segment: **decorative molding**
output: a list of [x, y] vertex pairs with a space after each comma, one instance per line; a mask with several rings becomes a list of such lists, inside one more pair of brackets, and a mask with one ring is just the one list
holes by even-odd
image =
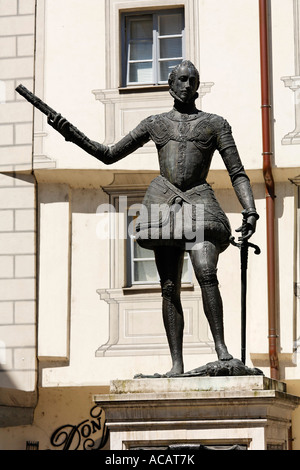
[[[35, 42], [36, 46], [35, 57], [35, 69], [34, 73], [35, 77], [34, 86], [34, 92], [39, 98], [43, 99], [44, 95], [44, 78], [45, 56], [45, 0], [40, 0], [37, 2], [36, 17], [36, 40]], [[44, 139], [48, 134], [45, 130], [45, 117], [41, 112], [34, 110], [34, 138], [33, 143], [34, 147], [33, 156], [33, 169], [54, 168], [56, 167], [56, 161], [44, 154]]]
[[300, 76], [290, 76], [288, 77], [282, 77], [282, 81], [284, 82], [285, 86], [291, 89], [294, 94], [295, 110], [295, 129], [283, 137], [282, 142], [283, 145], [291, 145], [300, 144]]
[[[138, 292], [133, 287], [131, 295], [129, 288], [124, 296], [124, 289], [101, 289], [97, 290], [101, 300], [105, 301], [109, 306], [109, 338], [107, 342], [99, 347], [95, 354], [97, 357], [110, 356], [155, 355], [159, 354], [166, 355], [170, 353], [163, 324], [162, 315], [162, 301], [160, 291], [152, 292], [145, 287]], [[184, 342], [184, 349], [186, 354], [210, 354], [214, 352], [214, 346], [209, 331], [208, 325], [202, 307], [201, 291], [197, 288], [190, 290], [183, 290], [181, 295], [185, 319]]]
[[157, 172], [143, 172], [145, 173], [137, 172], [122, 172], [114, 173], [114, 177], [112, 183], [107, 186], [103, 186], [102, 188], [108, 195], [112, 196], [116, 195], [117, 197], [121, 195], [125, 195], [131, 198], [131, 199], [136, 196], [139, 197], [143, 197], [151, 181], [159, 174], [158, 170]]

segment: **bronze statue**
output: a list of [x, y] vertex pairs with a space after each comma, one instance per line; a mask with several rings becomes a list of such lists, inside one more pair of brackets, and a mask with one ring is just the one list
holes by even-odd
[[[224, 338], [222, 299], [220, 295], [216, 271], [219, 254], [227, 248], [230, 242], [231, 230], [228, 219], [215, 198], [213, 190], [206, 181], [213, 154], [217, 149], [221, 155], [229, 174], [235, 192], [244, 210], [246, 225], [242, 238], [246, 241], [254, 234], [258, 217], [249, 180], [245, 172], [236, 147], [229, 124], [222, 117], [198, 110], [195, 106], [199, 84], [199, 73], [191, 61], [184, 61], [172, 71], [169, 78], [170, 92], [174, 100], [174, 108], [169, 112], [148, 117], [139, 124], [135, 129], [113, 146], [109, 147], [90, 140], [76, 128], [60, 115], [48, 117], [48, 123], [64, 136], [66, 140], [74, 143], [93, 156], [106, 164], [111, 164], [129, 155], [151, 139], [156, 145], [159, 159], [160, 175], [151, 182], [144, 199], [144, 206], [149, 208], [154, 204], [167, 204], [170, 208], [173, 204], [200, 205], [204, 206], [204, 216], [201, 222], [203, 233], [203, 239], [195, 241], [188, 250], [193, 267], [202, 292], [204, 311], [214, 338], [215, 348], [219, 361], [229, 361], [233, 359], [226, 346]], [[156, 263], [160, 278], [163, 302], [163, 318], [172, 360], [172, 367], [167, 376], [184, 374], [183, 356], [182, 351], [184, 320], [180, 297], [182, 265], [187, 241], [183, 236], [180, 240], [171, 234], [170, 238], [155, 237], [150, 238], [144, 235], [151, 226], [151, 220], [147, 219], [141, 214], [137, 230], [137, 241], [144, 247], [154, 250]]]

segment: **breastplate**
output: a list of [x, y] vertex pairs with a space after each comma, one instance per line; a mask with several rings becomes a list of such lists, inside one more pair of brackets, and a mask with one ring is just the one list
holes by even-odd
[[149, 132], [158, 149], [161, 174], [178, 187], [185, 188], [190, 187], [203, 181], [207, 175], [211, 161], [212, 155], [215, 149], [215, 134], [213, 128], [209, 122], [210, 114], [202, 112], [192, 115], [180, 114], [173, 110], [171, 112], [153, 117], [149, 128]]
[[148, 130], [152, 140], [153, 140], [158, 147], [165, 145], [169, 140], [173, 140], [179, 142], [183, 150], [188, 141], [193, 142], [199, 148], [207, 148], [214, 144], [215, 136], [214, 129], [209, 120], [211, 115], [200, 111], [196, 114], [189, 115], [179, 113], [173, 110], [170, 112], [148, 118]]

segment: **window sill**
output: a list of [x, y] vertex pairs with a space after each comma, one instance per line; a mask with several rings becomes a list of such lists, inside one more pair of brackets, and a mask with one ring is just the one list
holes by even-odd
[[[150, 293], [159, 293], [161, 292], [161, 288], [159, 284], [136, 284], [138, 285], [133, 285], [129, 287], [123, 287], [123, 294], [126, 295], [131, 295], [145, 293], [145, 292]], [[181, 291], [194, 291], [194, 284], [192, 283], [183, 283], [181, 287]]]
[[155, 85], [135, 86], [121, 87], [118, 89], [120, 94], [142, 93], [157, 92], [159, 91], [164, 92], [169, 90], [169, 85], [165, 84], [167, 85]]

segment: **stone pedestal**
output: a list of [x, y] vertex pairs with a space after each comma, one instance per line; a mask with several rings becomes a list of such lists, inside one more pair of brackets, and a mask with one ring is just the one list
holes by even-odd
[[300, 402], [300, 398], [286, 393], [285, 384], [260, 376], [246, 376], [242, 377], [206, 377], [118, 380], [111, 382], [109, 395], [96, 395], [93, 400], [105, 410], [106, 422], [110, 435], [110, 450], [157, 449], [167, 449], [174, 445], [182, 445], [205, 446], [223, 449], [225, 446], [248, 450], [288, 449], [289, 433], [291, 425], [291, 414]]

